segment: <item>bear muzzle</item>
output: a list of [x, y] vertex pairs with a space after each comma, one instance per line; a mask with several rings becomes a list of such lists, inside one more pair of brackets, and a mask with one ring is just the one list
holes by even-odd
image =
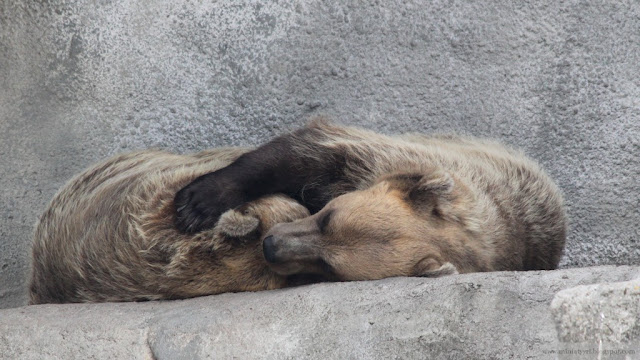
[[263, 240], [263, 254], [266, 261], [273, 270], [282, 275], [287, 275], [304, 273], [309, 274], [328, 274], [328, 266], [322, 258], [321, 248], [308, 239], [291, 236], [274, 234], [270, 232]]
[[277, 255], [278, 250], [278, 246], [276, 243], [276, 238], [272, 235], [268, 235], [263, 241], [263, 252], [265, 259], [268, 263], [276, 263], [281, 262]]

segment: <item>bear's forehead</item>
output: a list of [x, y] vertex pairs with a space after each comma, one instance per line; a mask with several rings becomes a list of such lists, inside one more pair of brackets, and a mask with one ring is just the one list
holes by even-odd
[[364, 211], [371, 212], [378, 214], [385, 214], [391, 212], [396, 212], [401, 211], [401, 214], [406, 211], [410, 211], [411, 207], [406, 198], [406, 194], [398, 190], [377, 189], [373, 188], [368, 190], [354, 192], [343, 195], [333, 200], [327, 208], [338, 210], [358, 212]]

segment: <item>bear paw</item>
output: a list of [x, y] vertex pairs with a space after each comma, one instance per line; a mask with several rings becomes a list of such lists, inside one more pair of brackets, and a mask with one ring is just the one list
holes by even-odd
[[176, 212], [175, 224], [178, 230], [185, 233], [194, 233], [214, 227], [221, 215], [226, 211], [242, 204], [246, 202], [246, 198], [233, 182], [225, 181], [217, 176], [215, 172], [203, 176], [197, 179], [179, 191], [174, 198], [174, 204]]
[[222, 214], [216, 225], [216, 229], [226, 236], [235, 237], [241, 237], [246, 236], [257, 230], [260, 224], [260, 221], [257, 217], [245, 214], [236, 210], [228, 210]]

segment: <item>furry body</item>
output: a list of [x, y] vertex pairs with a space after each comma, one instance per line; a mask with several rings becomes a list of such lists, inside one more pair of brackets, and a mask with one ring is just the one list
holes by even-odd
[[227, 211], [214, 228], [194, 235], [179, 233], [174, 225], [175, 215], [173, 201], [176, 191], [201, 175], [226, 166], [248, 150], [239, 148], [227, 148], [208, 151], [193, 155], [177, 155], [159, 151], [144, 151], [120, 155], [93, 166], [71, 180], [58, 192], [37, 224], [32, 252], [32, 276], [30, 284], [30, 304], [48, 303], [150, 300], [182, 298], [233, 291], [250, 291], [279, 288], [286, 285], [286, 279], [265, 266], [259, 237], [274, 224], [308, 216], [308, 211], [297, 202], [283, 196], [273, 196], [255, 200], [239, 209]]
[[[234, 206], [262, 195], [281, 192], [295, 198], [316, 214], [311, 217], [275, 227], [264, 242], [265, 256], [280, 273], [310, 272], [331, 273], [344, 280], [377, 278], [402, 275], [426, 275], [443, 272], [439, 268], [451, 263], [459, 272], [516, 270], [555, 269], [561, 257], [566, 235], [566, 216], [560, 191], [539, 165], [519, 152], [492, 141], [456, 136], [430, 136], [415, 134], [387, 136], [356, 128], [339, 126], [321, 120], [275, 139], [254, 151], [246, 153], [228, 167], [201, 177], [182, 189], [176, 196], [178, 227], [187, 232], [207, 228], [227, 206]], [[323, 215], [332, 211], [330, 231], [322, 232]], [[228, 190], [222, 191], [221, 184], [235, 184]]]

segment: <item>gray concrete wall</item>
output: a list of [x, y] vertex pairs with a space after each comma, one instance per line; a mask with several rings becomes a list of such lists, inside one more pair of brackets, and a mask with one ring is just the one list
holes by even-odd
[[223, 145], [258, 144], [285, 130], [301, 125], [309, 115], [323, 113], [343, 122], [391, 133], [408, 131], [465, 133], [496, 138], [520, 147], [543, 164], [565, 193], [571, 224], [564, 267], [610, 264], [640, 264], [640, 3], [633, 1], [498, 1], [471, 4], [465, 1], [361, 1], [331, 2], [287, 0], [278, 2], [142, 1], [85, 2], [71, 1], [2, 1], [0, 9], [0, 308], [25, 305], [24, 283], [28, 269], [28, 251], [33, 225], [52, 195], [71, 176], [97, 160], [119, 152], [148, 147], [160, 147], [182, 152]]

